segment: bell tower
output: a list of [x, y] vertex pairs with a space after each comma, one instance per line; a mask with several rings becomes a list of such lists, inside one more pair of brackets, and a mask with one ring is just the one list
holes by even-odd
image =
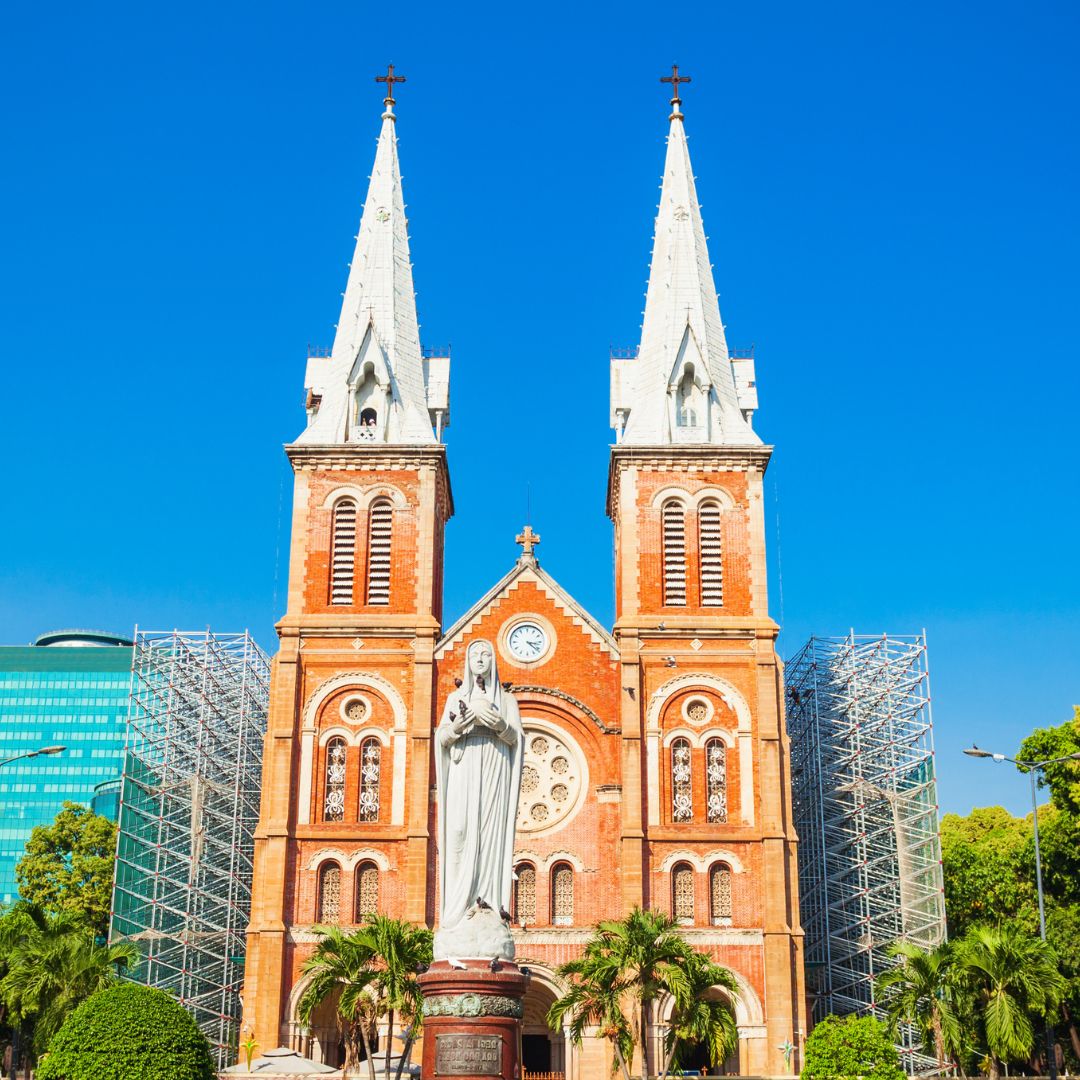
[[[264, 762], [261, 814], [254, 850], [254, 886], [246, 965], [244, 1029], [264, 1047], [300, 1044], [295, 1006], [303, 962], [315, 947], [315, 924], [353, 924], [374, 909], [422, 924], [427, 922], [434, 851], [430, 835], [429, 764], [435, 674], [434, 649], [440, 631], [444, 526], [454, 510], [442, 432], [449, 422], [449, 356], [428, 354], [421, 348], [397, 147], [394, 89], [404, 79], [391, 69], [377, 80], [386, 84], [381, 130], [332, 350], [309, 357], [305, 376], [307, 427], [286, 450], [295, 478], [287, 609], [279, 625]], [[322, 1043], [323, 1059], [336, 1053], [336, 1020], [331, 1009], [306, 1037]]]
[[752, 355], [732, 356], [726, 342], [690, 160], [679, 89], [689, 79], [674, 69], [665, 165], [640, 346], [632, 357], [613, 357], [611, 364], [611, 422], [617, 434], [610, 461], [607, 510], [615, 526], [616, 624], [620, 665], [623, 790], [644, 795], [622, 799], [622, 905], [665, 909], [746, 984], [744, 997], [760, 1001], [762, 1024], [740, 1032], [740, 1072], [776, 1074], [792, 1072], [780, 1046], [801, 1047], [804, 995], [796, 868], [796, 836], [791, 818], [789, 749], [783, 714], [782, 667], [776, 651], [777, 626], [768, 613], [762, 480], [771, 454], [751, 425], [757, 405]]

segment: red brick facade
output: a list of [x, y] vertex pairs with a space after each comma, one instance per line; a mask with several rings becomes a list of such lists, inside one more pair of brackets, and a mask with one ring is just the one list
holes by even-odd
[[[443, 528], [453, 508], [443, 447], [354, 446], [290, 448], [296, 479], [288, 612], [278, 626], [282, 646], [275, 663], [248, 953], [244, 1025], [262, 1045], [301, 1044], [331, 1064], [338, 1061], [332, 1009], [317, 1014], [305, 1036], [294, 1013], [304, 961], [314, 949], [316, 922], [353, 923], [375, 896], [379, 911], [433, 925], [437, 892], [431, 736], [470, 641], [485, 637], [496, 646], [500, 678], [513, 683], [526, 730], [526, 766], [515, 858], [519, 869], [518, 958], [534, 970], [525, 1028], [531, 1051], [571, 1077], [606, 1076], [606, 1047], [596, 1040], [576, 1049], [554, 1034], [544, 1049], [542, 1014], [559, 989], [555, 968], [579, 952], [592, 924], [640, 905], [678, 914], [689, 937], [736, 973], [742, 988], [735, 1009], [741, 1035], [737, 1069], [744, 1074], [788, 1074], [799, 1069], [798, 1052], [786, 1063], [781, 1044], [801, 1045], [803, 981], [781, 669], [774, 647], [777, 628], [767, 615], [761, 487], [768, 449], [672, 448], [613, 452], [608, 507], [616, 528], [616, 625], [611, 633], [598, 625], [525, 554], [489, 596], [442, 635], [441, 622]], [[671, 498], [680, 501], [685, 537], [685, 604], [665, 606], [662, 511]], [[371, 506], [391, 505], [389, 604], [367, 604]], [[703, 605], [699, 535], [701, 507], [720, 506], [723, 606]], [[332, 603], [332, 576], [348, 581], [347, 561], [333, 540], [333, 507], [342, 498], [355, 500], [354, 604]], [[541, 628], [547, 645], [538, 660], [524, 664], [511, 651], [507, 635], [522, 619]]]

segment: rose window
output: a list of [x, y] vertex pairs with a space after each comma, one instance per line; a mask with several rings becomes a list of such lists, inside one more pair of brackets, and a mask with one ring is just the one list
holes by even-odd
[[687, 706], [686, 712], [688, 718], [691, 722], [696, 724], [703, 723], [708, 719], [708, 706], [702, 699], [693, 699]]
[[530, 725], [528, 718], [523, 718], [525, 750], [522, 772], [521, 792], [517, 818], [517, 831], [525, 833], [548, 829], [558, 825], [570, 816], [580, 804], [586, 779], [581, 753], [569, 736], [561, 733], [557, 736], [546, 730], [542, 733]]
[[368, 709], [366, 702], [359, 698], [353, 698], [346, 702], [343, 710], [345, 718], [350, 722], [355, 723], [359, 723], [363, 721], [367, 715]]

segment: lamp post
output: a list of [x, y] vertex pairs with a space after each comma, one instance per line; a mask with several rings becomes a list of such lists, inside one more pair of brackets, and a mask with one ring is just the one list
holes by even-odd
[[[974, 758], [991, 759], [996, 762], [1009, 762], [1029, 773], [1032, 802], [1037, 893], [1041, 940], [1047, 941], [1038, 820], [1036, 773], [1049, 765], [1072, 761], [1080, 761], [1080, 751], [1052, 759], [1040, 761], [1028, 761], [1015, 759], [999, 753], [993, 753], [973, 745], [962, 752]], [[1053, 1023], [1048, 1017], [1045, 1031], [1048, 1074], [1051, 1080], [1058, 1080]]]
[[65, 745], [54, 745], [23, 752], [4, 759], [0, 760], [0, 767], [19, 760], [27, 759], [43, 755], [53, 755], [61, 753], [67, 749]]

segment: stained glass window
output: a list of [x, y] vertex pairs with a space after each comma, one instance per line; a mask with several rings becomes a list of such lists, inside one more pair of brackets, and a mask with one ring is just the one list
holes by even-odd
[[527, 863], [521, 863], [515, 868], [516, 878], [514, 889], [515, 901], [515, 920], [520, 925], [530, 925], [536, 923], [536, 872], [534, 867]]
[[711, 920], [714, 925], [730, 925], [732, 916], [731, 870], [729, 866], [721, 863], [713, 866], [710, 871], [710, 898]]
[[688, 863], [679, 863], [672, 869], [672, 907], [675, 920], [683, 924], [693, 924], [695, 915], [695, 899], [694, 895], [695, 885], [693, 868]]
[[707, 820], [711, 823], [719, 823], [726, 822], [728, 818], [727, 797], [726, 746], [720, 738], [708, 740], [706, 747]]
[[371, 737], [364, 740], [361, 746], [361, 776], [359, 806], [359, 821], [376, 822], [379, 818], [381, 745], [377, 738]]
[[324, 924], [333, 924], [338, 922], [340, 914], [341, 890], [341, 868], [336, 863], [324, 864], [320, 871], [319, 877], [317, 921]]
[[376, 913], [379, 905], [379, 870], [374, 862], [364, 862], [357, 868], [355, 887], [355, 921], [360, 923], [366, 915]]
[[688, 822], [692, 820], [693, 808], [691, 758], [691, 748], [688, 740], [680, 738], [673, 741], [671, 745], [672, 797], [672, 808], [673, 820], [677, 822]]
[[574, 914], [574, 875], [572, 867], [566, 864], [559, 864], [552, 870], [552, 924], [557, 925], [572, 925]]
[[344, 820], [346, 764], [346, 744], [343, 738], [334, 738], [329, 741], [326, 748], [326, 769], [324, 807], [324, 821], [340, 821]]

